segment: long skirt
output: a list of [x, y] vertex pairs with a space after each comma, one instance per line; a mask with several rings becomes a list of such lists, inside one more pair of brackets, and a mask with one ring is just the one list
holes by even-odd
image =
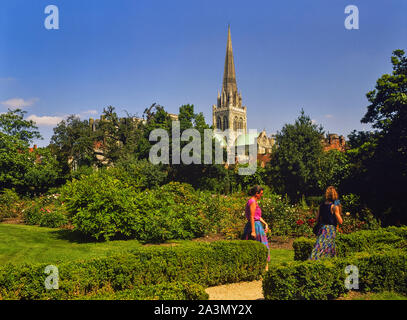
[[336, 232], [336, 227], [333, 225], [322, 225], [318, 233], [318, 236], [316, 242], [309, 258], [311, 260], [317, 260], [322, 258], [333, 257], [336, 255], [336, 248], [335, 244]]
[[255, 225], [256, 239], [251, 238], [251, 223], [249, 222], [245, 225], [243, 237], [243, 239], [248, 240], [255, 240], [260, 242], [266, 246], [268, 250], [268, 254], [267, 261], [270, 261], [270, 250], [267, 237], [260, 221], [255, 221]]

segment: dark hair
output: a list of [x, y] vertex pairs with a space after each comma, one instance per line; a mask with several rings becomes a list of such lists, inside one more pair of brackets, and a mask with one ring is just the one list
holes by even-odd
[[259, 193], [264, 189], [261, 186], [257, 185], [253, 186], [249, 191], [249, 193], [248, 191], [249, 196], [253, 196], [258, 193]]

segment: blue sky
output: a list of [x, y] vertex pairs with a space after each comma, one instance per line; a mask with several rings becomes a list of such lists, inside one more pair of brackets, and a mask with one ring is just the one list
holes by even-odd
[[[365, 94], [374, 88], [376, 81], [382, 74], [391, 72], [390, 56], [394, 49], [407, 49], [407, 0], [315, 0], [255, 1], [189, 0], [157, 1], [119, 0], [115, 1], [87, 0], [2, 0], [0, 6], [0, 112], [6, 112], [8, 106], [22, 106], [30, 118], [36, 120], [45, 140], [35, 142], [40, 146], [47, 145], [57, 122], [70, 114], [79, 114], [83, 119], [91, 117], [98, 118], [105, 106], [113, 105], [121, 116], [126, 111], [141, 116], [144, 109], [155, 102], [164, 106], [168, 112], [176, 113], [182, 104], [194, 104], [196, 112], [203, 112], [208, 123], [212, 124], [212, 105], [216, 103], [217, 91], [221, 89], [227, 37], [227, 25], [231, 24], [231, 30], [238, 88], [247, 107], [248, 128], [277, 132], [287, 123], [293, 123], [302, 108], [316, 123], [321, 124], [327, 132], [348, 135], [353, 129], [365, 130], [371, 127], [360, 123], [368, 104]], [[51, 4], [59, 7], [59, 30], [48, 30], [44, 27], [45, 7]], [[346, 15], [344, 11], [347, 5], [356, 5], [359, 10], [359, 30], [347, 30], [344, 25]]]

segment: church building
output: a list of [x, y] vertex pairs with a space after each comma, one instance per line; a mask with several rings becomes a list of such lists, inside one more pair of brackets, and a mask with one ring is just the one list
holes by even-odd
[[213, 127], [221, 131], [230, 130], [233, 142], [236, 146], [257, 143], [258, 157], [262, 163], [261, 162], [262, 167], [264, 164], [262, 159], [268, 159], [268, 157], [259, 157], [259, 155], [263, 155], [271, 153], [271, 149], [275, 142], [274, 136], [272, 134], [269, 138], [264, 129], [259, 135], [247, 134], [247, 108], [242, 103], [242, 97], [237, 88], [236, 76], [232, 45], [230, 26], [228, 27], [228, 31], [225, 62], [222, 89], [221, 94], [218, 91], [217, 104], [212, 106], [212, 115]]

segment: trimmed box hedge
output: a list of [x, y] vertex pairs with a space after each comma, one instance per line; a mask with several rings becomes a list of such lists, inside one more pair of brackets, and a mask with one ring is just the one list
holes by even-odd
[[[347, 234], [338, 234], [335, 243], [336, 243], [337, 255], [340, 257], [345, 257], [352, 253], [364, 251], [375, 251], [388, 249], [390, 247], [404, 247], [407, 237], [407, 227], [389, 227], [376, 230], [365, 230]], [[297, 239], [293, 242], [294, 254], [294, 260], [304, 261], [307, 260], [310, 255], [316, 240], [302, 237]]]
[[0, 267], [0, 299], [71, 299], [76, 296], [89, 295], [105, 290], [115, 292], [129, 289], [131, 290], [143, 286], [162, 284], [169, 282], [191, 282], [205, 286], [211, 286], [242, 281], [250, 281], [259, 279], [265, 268], [267, 256], [267, 250], [264, 245], [256, 241], [220, 241], [211, 243], [191, 243], [168, 247], [144, 247], [133, 250], [129, 253], [84, 261], [76, 261], [57, 265], [59, 273], [59, 290], [46, 290], [44, 284], [45, 279], [50, 275], [44, 273], [46, 264], [25, 265], [17, 266], [10, 264]]
[[205, 288], [201, 285], [189, 282], [171, 282], [169, 283], [163, 283], [155, 285], [140, 286], [136, 288], [113, 292], [99, 292], [95, 294], [89, 295], [74, 296], [74, 300], [209, 300], [209, 295], [205, 292]]
[[277, 266], [273, 266], [265, 275], [263, 282], [263, 292], [265, 299], [274, 300], [323, 300], [336, 298], [347, 291], [345, 284], [345, 279], [348, 275], [345, 272], [345, 267], [349, 265], [354, 265], [358, 267], [359, 275], [359, 291], [366, 292], [393, 291], [404, 294], [407, 294], [407, 253], [400, 249], [394, 249], [387, 252], [363, 252], [357, 253], [350, 257], [342, 258], [325, 259], [316, 261], [307, 261], [303, 262], [297, 261], [288, 264]]

